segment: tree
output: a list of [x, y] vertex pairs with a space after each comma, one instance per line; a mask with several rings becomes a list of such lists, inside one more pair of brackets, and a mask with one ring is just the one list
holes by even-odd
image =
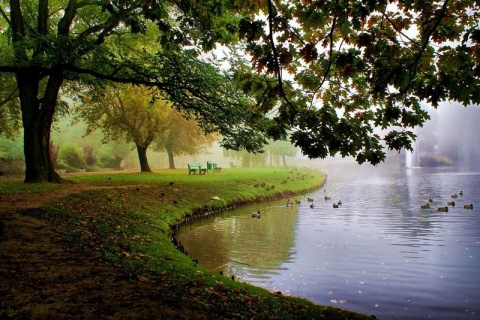
[[[226, 11], [227, 2], [211, 0], [200, 3], [188, 1], [114, 0], [110, 1], [70, 0], [49, 1], [45, 0], [11, 0], [0, 2], [0, 74], [13, 75], [17, 86], [24, 132], [25, 182], [61, 182], [61, 178], [54, 170], [49, 151], [50, 131], [61, 93], [71, 84], [91, 84], [103, 80], [125, 83], [145, 84], [159, 88], [178, 109], [185, 109], [195, 114], [206, 131], [210, 132], [219, 131], [224, 138], [222, 142], [226, 147], [256, 151], [266, 142], [260, 129], [252, 120], [251, 103], [226, 76], [219, 73], [216, 68], [196, 58], [201, 50], [211, 50], [216, 43], [228, 42], [235, 39], [236, 18]], [[154, 51], [140, 48], [131, 42], [149, 41], [147, 33], [149, 27], [154, 27], [159, 44]], [[184, 48], [199, 48], [187, 52]]]
[[228, 150], [224, 149], [223, 152], [224, 157], [234, 158], [235, 159], [241, 161], [240, 166], [245, 168], [254, 167], [265, 167], [266, 162], [267, 158], [267, 153], [263, 152], [255, 154], [245, 151], [240, 151]]
[[152, 98], [148, 93], [148, 89], [142, 86], [120, 85], [109, 85], [100, 90], [92, 92], [86, 94], [82, 105], [78, 107], [78, 116], [86, 121], [88, 125], [87, 134], [99, 128], [101, 129], [105, 136], [105, 141], [112, 140], [123, 140], [127, 142], [133, 142], [136, 147], [140, 164], [141, 172], [151, 172], [147, 156], [147, 149], [156, 138], [170, 127], [173, 123], [170, 114], [174, 111], [171, 107], [168, 101], [157, 99], [152, 102]]
[[297, 148], [288, 141], [282, 140], [279, 140], [275, 141], [271, 141], [268, 146], [268, 148], [270, 152], [270, 165], [272, 165], [272, 156], [275, 155], [279, 157], [282, 157], [284, 167], [286, 168], [287, 166], [285, 157], [294, 157], [297, 152]]
[[175, 169], [174, 156], [184, 155], [194, 155], [206, 150], [218, 137], [214, 134], [205, 134], [198, 125], [195, 119], [188, 119], [180, 113], [174, 110], [169, 115], [169, 121], [171, 124], [164, 134], [160, 135], [155, 142], [155, 150], [165, 150], [168, 156], [169, 166], [170, 169]]
[[[304, 0], [282, 1], [262, 0], [253, 2], [244, 0], [237, 3], [244, 16], [239, 25], [241, 38], [246, 42], [246, 48], [252, 58], [255, 75], [244, 68], [237, 68], [237, 78], [243, 82], [245, 90], [257, 92], [258, 105], [271, 106], [279, 101], [278, 114], [275, 118], [275, 124], [268, 131], [273, 138], [285, 138], [290, 127], [293, 131], [290, 140], [312, 159], [329, 155], [355, 156], [359, 163], [368, 162], [376, 164], [385, 159], [384, 146], [398, 151], [402, 148], [410, 149], [415, 135], [412, 128], [422, 125], [430, 116], [420, 107], [420, 102], [428, 102], [436, 108], [442, 100], [456, 100], [465, 106], [480, 103], [479, 77], [480, 39], [478, 1], [455, 1], [443, 0], [423, 1], [413, 0], [391, 1], [350, 1]], [[374, 127], [383, 128], [386, 133], [381, 137]], [[276, 81], [265, 84], [264, 79], [272, 79]]]

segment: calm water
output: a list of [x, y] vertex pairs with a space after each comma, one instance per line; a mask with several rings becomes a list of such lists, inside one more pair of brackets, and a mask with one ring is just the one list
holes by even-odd
[[[370, 314], [387, 319], [480, 319], [480, 172], [460, 172], [453, 169], [396, 169], [388, 171], [376, 169], [344, 169], [326, 170], [328, 177], [325, 187], [315, 192], [296, 197], [301, 203], [289, 209], [285, 205], [285, 200], [244, 207], [188, 227], [180, 232], [179, 238], [191, 257], [213, 270], [222, 270], [226, 275], [235, 274], [237, 278], [274, 291], [280, 290], [286, 294], [304, 297], [317, 303], [337, 306]], [[430, 196], [434, 199], [433, 206], [444, 206], [451, 199], [450, 195], [461, 190], [465, 195], [454, 200], [456, 205], [446, 213], [420, 207]], [[250, 217], [251, 213], [259, 209], [262, 214], [260, 219]], [[465, 203], [474, 203], [474, 210], [462, 208]], [[314, 209], [310, 208], [306, 197], [314, 198]], [[333, 208], [332, 204], [340, 199], [344, 203], [338, 208]], [[324, 200], [325, 192], [332, 200]]]

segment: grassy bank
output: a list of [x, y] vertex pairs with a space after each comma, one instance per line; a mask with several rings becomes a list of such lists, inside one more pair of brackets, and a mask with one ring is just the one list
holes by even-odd
[[[278, 197], [283, 197], [319, 187], [324, 183], [324, 176], [321, 172], [302, 169], [239, 169], [235, 168], [198, 176], [189, 176], [185, 170], [163, 170], [150, 174], [131, 173], [119, 174], [97, 174], [65, 177], [70, 183], [59, 185], [29, 186], [17, 181], [0, 182], [0, 196], [4, 202], [14, 198], [38, 195], [43, 199], [60, 194], [66, 194], [47, 206], [32, 208], [21, 214], [45, 222], [45, 226], [60, 242], [89, 263], [99, 263], [112, 269], [119, 281], [128, 281], [129, 292], [118, 292], [123, 289], [105, 288], [105, 296], [112, 295], [121, 301], [125, 312], [118, 309], [102, 313], [102, 307], [85, 306], [85, 310], [74, 309], [85, 318], [203, 318], [216, 319], [220, 318], [297, 319], [305, 318], [326, 319], [366, 319], [370, 317], [335, 308], [315, 305], [303, 299], [288, 297], [240, 282], [203, 268], [175, 248], [170, 239], [171, 226], [192, 217], [192, 213], [202, 215], [223, 210], [231, 206]], [[9, 310], [4, 310], [3, 316], [44, 315], [15, 309], [18, 304], [18, 294], [13, 294], [3, 287], [2, 293], [7, 292], [5, 304], [9, 303]], [[150, 304], [139, 311], [134, 307], [139, 300], [131, 300], [132, 292], [143, 296], [149, 291]], [[13, 238], [10, 228], [15, 224], [6, 218], [7, 213], [1, 213], [6, 222], [3, 238]], [[73, 291], [78, 295], [89, 295], [77, 285]], [[127, 310], [137, 310], [129, 316]]]

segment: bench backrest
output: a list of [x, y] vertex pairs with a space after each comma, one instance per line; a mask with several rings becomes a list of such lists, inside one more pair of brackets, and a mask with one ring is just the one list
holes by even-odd
[[189, 169], [191, 167], [196, 167], [201, 168], [202, 165], [199, 163], [189, 163], [188, 165]]

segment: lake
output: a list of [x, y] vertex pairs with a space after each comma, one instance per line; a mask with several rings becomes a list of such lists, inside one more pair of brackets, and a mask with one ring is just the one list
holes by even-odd
[[[463, 172], [454, 168], [436, 168], [391, 169], [354, 166], [324, 169], [328, 176], [325, 186], [319, 190], [292, 198], [301, 202], [290, 207], [285, 206], [287, 199], [242, 207], [189, 226], [181, 230], [178, 239], [191, 257], [212, 270], [222, 271], [229, 277], [232, 273], [239, 280], [289, 295], [300, 296], [320, 304], [336, 306], [377, 316], [384, 319], [479, 319], [480, 312], [480, 172]], [[438, 212], [435, 207], [446, 206], [451, 200], [456, 204], [447, 212]], [[420, 209], [421, 205], [426, 203], [432, 196], [431, 209]], [[261, 210], [261, 218], [252, 218], [251, 213]], [[473, 209], [464, 209], [463, 204], [474, 204]], [[342, 205], [333, 209], [333, 203], [342, 200]], [[450, 196], [461, 191], [463, 195], [455, 199]], [[313, 202], [308, 202], [306, 198], [313, 198]]]

